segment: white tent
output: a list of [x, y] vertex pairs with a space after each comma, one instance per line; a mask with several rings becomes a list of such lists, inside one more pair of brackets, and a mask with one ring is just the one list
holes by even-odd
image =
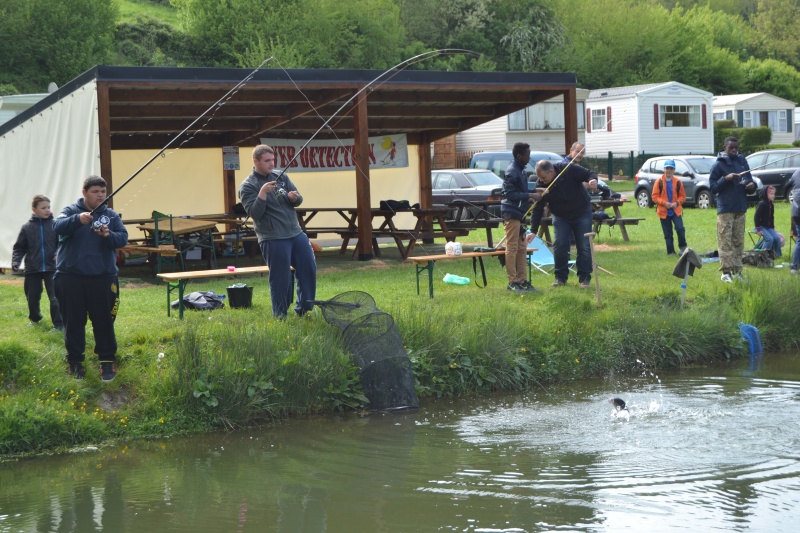
[[81, 186], [84, 179], [91, 174], [100, 174], [97, 100], [96, 83], [91, 81], [63, 96], [61, 91], [50, 95], [43, 102], [51, 104], [29, 118], [15, 125], [0, 135], [0, 182], [2, 186], [0, 197], [0, 210], [3, 222], [0, 226], [0, 268], [10, 268], [13, 245], [23, 223], [31, 217], [31, 199], [37, 194], [43, 194], [50, 198], [54, 213], [58, 214], [62, 208], [76, 201], [81, 195]]

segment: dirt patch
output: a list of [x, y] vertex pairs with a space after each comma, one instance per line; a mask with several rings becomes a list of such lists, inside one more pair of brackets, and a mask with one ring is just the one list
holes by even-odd
[[596, 243], [594, 246], [595, 251], [598, 252], [624, 251], [627, 251], [631, 249], [629, 246], [611, 246], [607, 244], [600, 244]]
[[106, 390], [102, 392], [98, 400], [98, 406], [105, 411], [116, 411], [130, 402], [130, 391], [128, 387], [122, 387], [118, 390], [114, 391]]
[[25, 278], [21, 277], [18, 279], [13, 279], [15, 278], [7, 279], [0, 279], [0, 284], [7, 285], [18, 286], [22, 286], [24, 283], [24, 279]]

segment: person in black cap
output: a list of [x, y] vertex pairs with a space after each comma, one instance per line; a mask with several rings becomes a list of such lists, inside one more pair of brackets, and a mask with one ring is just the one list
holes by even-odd
[[670, 159], [664, 162], [664, 173], [653, 185], [652, 199], [657, 208], [657, 214], [660, 218], [668, 255], [675, 255], [673, 227], [678, 236], [678, 243], [681, 254], [686, 247], [685, 229], [682, 218], [682, 206], [686, 198], [686, 194], [680, 179], [675, 176], [675, 161]]

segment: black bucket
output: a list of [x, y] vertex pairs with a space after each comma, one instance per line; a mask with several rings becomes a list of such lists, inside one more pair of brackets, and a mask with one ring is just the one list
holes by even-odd
[[227, 287], [227, 293], [230, 308], [252, 308], [252, 300], [253, 288], [244, 284], [234, 284], [234, 285]]

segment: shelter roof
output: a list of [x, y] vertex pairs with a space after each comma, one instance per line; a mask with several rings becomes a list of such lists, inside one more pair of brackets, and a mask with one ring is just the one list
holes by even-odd
[[[431, 142], [572, 90], [576, 84], [575, 73], [505, 73], [428, 71], [314, 70], [188, 68], [95, 66], [10, 121], [0, 126], [0, 136], [92, 80], [97, 82], [99, 107], [107, 100], [111, 149], [161, 148], [196, 120], [186, 137], [190, 139], [183, 147], [209, 147], [257, 144], [259, 137], [309, 138], [332, 116], [329, 126], [319, 133], [318, 138], [354, 138], [353, 106], [365, 96], [369, 136], [404, 133], [408, 135], [409, 143]], [[230, 91], [249, 76], [249, 80], [236, 90]]]

